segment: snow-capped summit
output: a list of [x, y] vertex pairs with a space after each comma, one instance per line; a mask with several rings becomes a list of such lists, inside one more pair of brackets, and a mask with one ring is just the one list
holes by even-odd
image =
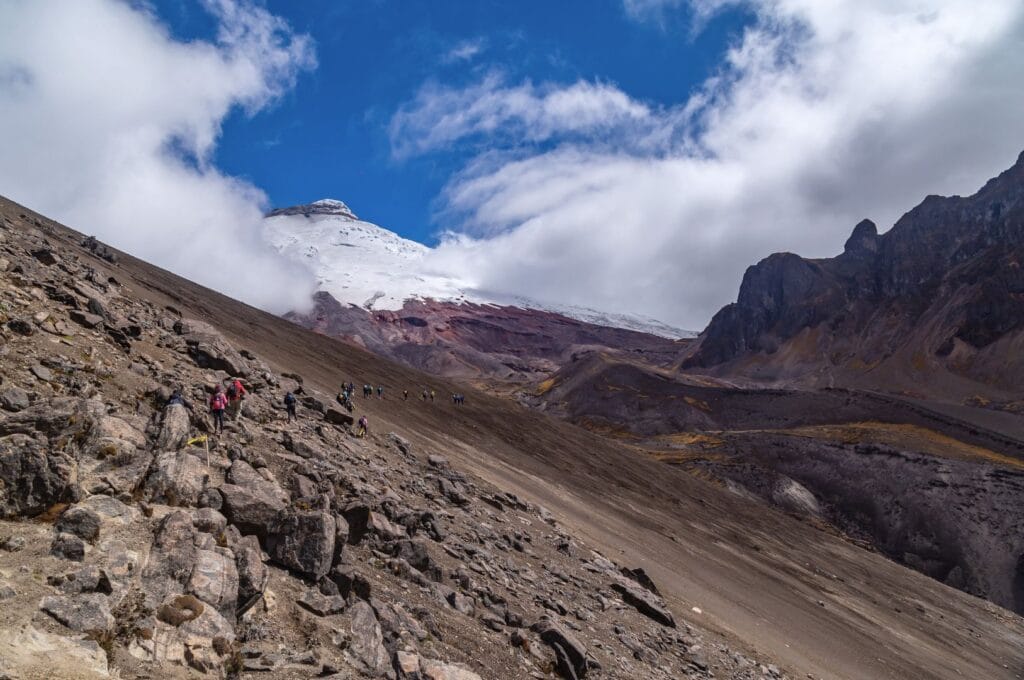
[[473, 281], [462, 280], [456, 272], [439, 272], [427, 262], [432, 249], [370, 222], [360, 220], [344, 202], [333, 199], [322, 199], [313, 203], [270, 211], [264, 221], [264, 236], [269, 243], [287, 257], [309, 268], [317, 277], [320, 289], [329, 293], [338, 301], [363, 307], [368, 310], [400, 310], [406, 301], [430, 299], [460, 303], [496, 304], [552, 312], [582, 321], [618, 328], [624, 328], [671, 338], [694, 337], [693, 333], [650, 319], [633, 315], [613, 314], [574, 306], [544, 304], [518, 296], [489, 293], [478, 289]]
[[309, 204], [290, 207], [271, 211], [266, 217], [272, 217], [286, 215], [336, 215], [355, 220], [359, 219], [344, 202], [334, 199], [321, 199]]

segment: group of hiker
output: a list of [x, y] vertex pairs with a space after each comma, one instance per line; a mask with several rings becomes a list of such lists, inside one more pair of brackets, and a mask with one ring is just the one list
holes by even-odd
[[[215, 433], [223, 433], [224, 417], [226, 411], [230, 411], [232, 418], [236, 420], [241, 408], [241, 403], [247, 393], [240, 379], [233, 378], [225, 391], [223, 385], [218, 384], [209, 400], [209, 406], [213, 421]], [[294, 413], [294, 404], [290, 412]]]
[[[222, 384], [215, 385], [208, 402], [209, 411], [213, 422], [213, 432], [217, 434], [223, 433], [226, 413], [233, 421], [240, 416], [242, 403], [247, 394], [241, 379], [232, 376]], [[298, 399], [292, 391], [287, 391], [283, 398], [288, 423], [298, 420], [297, 409]], [[338, 401], [351, 412], [353, 408], [352, 399], [355, 387], [351, 381], [341, 385]], [[181, 389], [174, 389], [166, 405], [179, 404], [193, 412], [193, 406], [184, 395]], [[375, 392], [378, 399], [384, 399], [384, 385], [373, 386], [367, 383], [363, 385], [363, 398], [372, 398]], [[357, 422], [356, 437], [363, 437], [368, 434], [369, 426], [366, 415], [362, 415]], [[425, 387], [420, 394], [420, 400], [426, 402], [435, 402], [436, 391]], [[453, 404], [462, 406], [465, 402], [465, 395], [454, 392], [451, 396]], [[403, 400], [409, 401], [409, 390], [405, 389], [402, 393]]]

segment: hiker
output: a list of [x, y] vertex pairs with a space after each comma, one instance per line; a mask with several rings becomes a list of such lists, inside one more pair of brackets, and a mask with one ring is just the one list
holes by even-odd
[[358, 424], [358, 428], [356, 436], [361, 438], [365, 436], [368, 432], [368, 418], [364, 415], [359, 418]]
[[425, 402], [428, 398], [428, 393], [427, 389], [423, 389], [421, 396], [421, 400]]
[[404, 389], [403, 392], [403, 400], [407, 402], [408, 398], [409, 393], [407, 389]]
[[383, 391], [384, 389], [382, 385], [378, 385], [377, 387], [377, 391], [378, 399], [383, 399]]
[[213, 417], [214, 427], [214, 432], [219, 434], [223, 432], [224, 412], [228, 405], [228, 400], [222, 388], [219, 384], [210, 399], [209, 403], [210, 411]]
[[368, 384], [364, 384], [363, 389], [363, 394], [364, 398], [368, 398], [373, 395], [372, 394], [372, 387]]
[[435, 398], [435, 392], [432, 388], [430, 391], [430, 401], [433, 402]]
[[297, 400], [291, 391], [286, 393], [284, 400], [284, 404], [286, 408], [288, 421], [289, 423], [296, 419], [297, 421], [296, 406]]
[[170, 406], [175, 404], [179, 404], [186, 408], [190, 412], [195, 413], [192, 405], [184, 396], [180, 388], [175, 388], [172, 392], [171, 396], [168, 399], [166, 406]]
[[226, 395], [233, 420], [239, 417], [242, 399], [245, 397], [246, 391], [240, 380], [236, 376], [227, 389]]

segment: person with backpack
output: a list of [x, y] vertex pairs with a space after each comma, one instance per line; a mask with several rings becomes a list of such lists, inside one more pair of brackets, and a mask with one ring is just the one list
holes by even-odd
[[228, 400], [228, 404], [233, 418], [237, 419], [239, 415], [242, 401], [246, 395], [246, 391], [240, 380], [236, 376], [228, 387], [226, 395]]
[[214, 428], [214, 432], [219, 434], [223, 432], [224, 413], [228, 405], [228, 400], [222, 388], [219, 384], [210, 399], [209, 404], [211, 414], [213, 418]]
[[406, 389], [404, 389], [403, 392], [403, 399], [404, 401], [408, 401], [409, 391]]
[[296, 408], [297, 401], [293, 393], [289, 391], [286, 394], [284, 398], [284, 404], [286, 408], [288, 421], [289, 423], [297, 419]]
[[360, 438], [365, 437], [368, 432], [368, 418], [364, 415], [359, 418], [358, 424], [358, 428], [356, 436]]
[[195, 413], [192, 405], [184, 396], [181, 388], [175, 388], [167, 401], [166, 406], [170, 406], [176, 404], [180, 404], [190, 412]]
[[384, 389], [382, 385], [378, 385], [377, 387], [377, 391], [378, 399], [383, 399], [383, 393]]

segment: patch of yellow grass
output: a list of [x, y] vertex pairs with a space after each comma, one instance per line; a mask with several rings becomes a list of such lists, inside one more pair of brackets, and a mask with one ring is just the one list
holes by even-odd
[[697, 399], [697, 398], [688, 395], [684, 397], [684, 401], [691, 406], [692, 406], [706, 412], [711, 412], [711, 407], [706, 401]]
[[543, 381], [537, 386], [536, 391], [537, 396], [543, 395], [550, 391], [554, 386], [556, 382], [554, 378], [550, 378]]
[[982, 461], [1002, 466], [1024, 469], [1024, 461], [978, 446], [969, 444], [927, 428], [908, 424], [892, 424], [872, 421], [838, 425], [810, 426], [777, 431], [791, 435], [835, 441], [847, 444], [854, 444], [868, 441], [888, 445], [896, 448], [921, 452], [934, 456], [974, 462]]

